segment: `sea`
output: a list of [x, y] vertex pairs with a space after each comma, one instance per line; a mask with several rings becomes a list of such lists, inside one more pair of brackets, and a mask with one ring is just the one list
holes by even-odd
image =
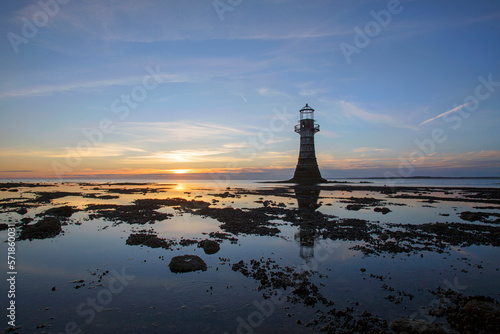
[[[500, 187], [500, 177], [478, 177], [448, 178], [444, 177], [402, 178], [385, 178], [375, 177], [373, 178], [346, 178], [328, 179], [329, 182], [344, 184], [361, 184], [379, 186], [440, 187], [475, 187], [496, 188]], [[56, 183], [67, 182], [110, 183], [164, 183], [205, 184], [217, 186], [247, 186], [251, 187], [260, 186], [264, 183], [272, 184], [272, 180], [266, 179], [249, 180], [239, 179], [235, 179], [228, 176], [221, 177], [217, 176], [210, 179], [187, 179], [177, 178], [173, 179], [127, 178], [40, 178], [20, 178], [0, 179], [0, 182], [43, 182]]]

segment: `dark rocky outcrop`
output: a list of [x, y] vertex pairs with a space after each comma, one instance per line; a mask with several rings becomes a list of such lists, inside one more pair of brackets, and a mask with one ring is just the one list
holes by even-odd
[[173, 257], [169, 265], [170, 270], [174, 273], [180, 273], [196, 271], [200, 270], [205, 271], [207, 270], [207, 266], [205, 262], [198, 256], [194, 255], [184, 255], [180, 256]]
[[164, 239], [158, 238], [158, 236], [154, 234], [142, 233], [137, 233], [129, 235], [125, 244], [130, 245], [142, 245], [153, 248], [162, 248], [169, 249], [171, 245], [169, 242]]
[[435, 323], [431, 323], [424, 320], [418, 319], [410, 319], [400, 318], [402, 319], [397, 319], [391, 322], [390, 328], [394, 333], [409, 334], [447, 334], [448, 332], [440, 325]]
[[202, 247], [206, 254], [213, 254], [217, 253], [220, 249], [220, 247], [219, 245], [216, 241], [212, 240], [207, 239], [203, 240], [198, 243], [198, 247]]
[[19, 237], [21, 240], [30, 239], [40, 239], [51, 238], [56, 236], [61, 233], [62, 229], [62, 225], [59, 219], [52, 217], [46, 217], [32, 225], [26, 225], [22, 230]]
[[70, 206], [64, 206], [60, 207], [51, 208], [41, 213], [37, 215], [39, 216], [52, 216], [60, 218], [67, 218], [71, 217], [74, 213], [80, 211], [80, 210]]

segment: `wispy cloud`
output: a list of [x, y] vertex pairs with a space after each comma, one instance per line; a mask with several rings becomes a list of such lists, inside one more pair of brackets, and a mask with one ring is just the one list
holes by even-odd
[[[452, 165], [453, 168], [484, 167], [492, 167], [497, 166], [500, 161], [500, 151], [496, 150], [484, 151], [473, 151], [462, 153], [433, 154], [424, 158], [417, 167], [424, 168], [449, 169]], [[384, 168], [389, 169], [398, 167], [401, 161], [399, 157], [374, 157], [370, 158], [362, 157], [334, 157], [329, 154], [319, 154], [317, 155], [322, 169], [340, 169], [344, 170], [353, 169], [361, 169]], [[408, 156], [407, 154], [402, 156]]]
[[315, 83], [311, 82], [303, 82], [297, 84], [297, 88], [299, 89], [299, 93], [297, 93], [301, 96], [307, 97], [312, 96], [316, 96], [316, 95], [328, 92], [328, 89], [324, 88], [318, 88], [314, 87]]
[[202, 139], [204, 143], [220, 139], [225, 139], [242, 136], [253, 135], [250, 131], [237, 127], [226, 126], [213, 123], [204, 123], [188, 121], [179, 121], [175, 122], [130, 122], [122, 123], [116, 133], [128, 136], [139, 138], [137, 142], [169, 142], [194, 141], [198, 142]]
[[258, 94], [262, 96], [268, 96], [275, 97], [282, 96], [287, 98], [291, 98], [290, 95], [284, 92], [267, 88], [263, 87], [258, 90]]
[[[306, 29], [302, 26], [297, 26], [294, 19], [283, 20], [284, 16], [280, 15], [271, 21], [257, 15], [263, 10], [262, 3], [246, 8], [247, 15], [239, 15], [240, 19], [236, 24], [225, 21], [223, 26], [219, 21], [211, 2], [199, 3], [193, 0], [180, 1], [163, 1], [147, 0], [139, 1], [123, 0], [118, 7], [115, 1], [72, 2], [63, 6], [63, 10], [53, 19], [49, 28], [59, 33], [70, 31], [78, 33], [83, 37], [94, 41], [115, 42], [129, 42], [148, 43], [187, 40], [278, 40], [316, 38], [329, 37], [348, 33], [347, 28], [331, 25], [319, 24], [318, 26]], [[19, 11], [18, 16], [32, 17], [34, 12], [39, 11], [39, 7], [35, 5], [29, 5]], [[141, 30], [135, 27], [141, 25]]]
[[469, 102], [456, 107], [441, 114], [432, 118], [426, 120], [419, 124], [419, 126], [421, 126], [428, 123], [438, 119], [446, 116], [463, 108], [469, 105], [472, 102]]
[[299, 91], [299, 95], [304, 97], [315, 96], [319, 94], [327, 92], [327, 90], [325, 89], [316, 89], [308, 88], [304, 88]]
[[145, 150], [140, 148], [128, 146], [120, 144], [104, 143], [97, 146], [91, 146], [90, 148], [81, 150], [77, 152], [74, 147], [64, 147], [48, 150], [22, 150], [6, 149], [0, 150], [0, 157], [20, 157], [43, 158], [67, 158], [68, 156], [77, 157], [90, 158], [113, 157], [117, 157], [125, 155], [132, 152], [139, 153], [148, 152]]
[[387, 152], [392, 150], [384, 148], [366, 147], [359, 147], [361, 148], [356, 148], [351, 151], [358, 153], [373, 152]]
[[[93, 80], [77, 82], [73, 82], [62, 84], [51, 84], [34, 86], [17, 90], [8, 90], [0, 93], [0, 99], [15, 97], [25, 97], [44, 96], [73, 91], [80, 91], [100, 89], [115, 86], [128, 86], [141, 84], [144, 77], [144, 75], [140, 76], [136, 76], [112, 78], [109, 79]], [[164, 83], [185, 82], [185, 80], [175, 75], [161, 74], [159, 76]]]
[[378, 123], [385, 124], [389, 125], [393, 127], [408, 128], [414, 130], [415, 127], [405, 124], [400, 121], [392, 116], [384, 114], [372, 112], [361, 108], [353, 103], [342, 100], [338, 102], [342, 110], [347, 117], [355, 117], [371, 123]]
[[147, 159], [160, 160], [170, 162], [190, 162], [205, 161], [207, 156], [211, 156], [218, 155], [230, 152], [231, 151], [226, 149], [204, 150], [194, 150], [177, 150], [166, 152], [156, 152], [150, 155], [145, 156], [141, 156], [140, 159]]
[[127, 157], [121, 160], [121, 163], [126, 164], [149, 164], [151, 163], [160, 164], [196, 163], [201, 162], [220, 162], [235, 161], [234, 157], [221, 156], [233, 151], [229, 149], [203, 149], [201, 150], [187, 149], [185, 150], [176, 150], [160, 152], [155, 152], [145, 155], [131, 157]]

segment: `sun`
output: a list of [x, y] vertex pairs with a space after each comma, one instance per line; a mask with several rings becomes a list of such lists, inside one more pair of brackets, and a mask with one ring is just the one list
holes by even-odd
[[170, 170], [170, 172], [172, 172], [174, 174], [185, 174], [190, 172], [190, 170], [186, 169], [176, 169], [174, 170]]

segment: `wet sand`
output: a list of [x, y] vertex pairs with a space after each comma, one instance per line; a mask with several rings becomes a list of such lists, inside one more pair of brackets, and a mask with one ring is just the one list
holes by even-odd
[[22, 333], [67, 332], [67, 325], [76, 331], [110, 333], [118, 332], [257, 333], [291, 331], [295, 333], [404, 333], [500, 333], [500, 291], [498, 287], [500, 260], [500, 190], [495, 188], [413, 187], [388, 187], [365, 184], [327, 184], [319, 186], [267, 185], [216, 187], [210, 184], [102, 183], [1, 183], [0, 187], [1, 233], [10, 225], [16, 225], [18, 253], [18, 328], [11, 331]]

